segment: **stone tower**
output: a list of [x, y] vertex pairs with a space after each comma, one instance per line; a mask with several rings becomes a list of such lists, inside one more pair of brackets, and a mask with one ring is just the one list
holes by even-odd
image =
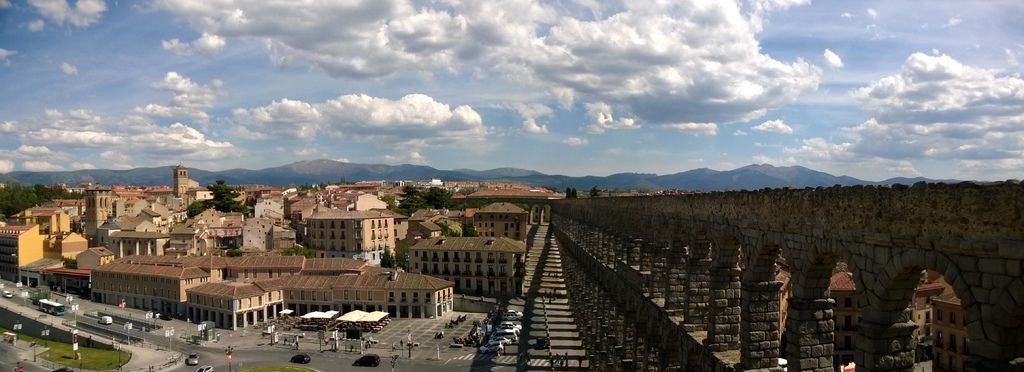
[[184, 167], [185, 166], [179, 164], [179, 165], [173, 168], [173, 191], [175, 197], [182, 197], [186, 195], [188, 191], [189, 187], [189, 183], [188, 168]]
[[97, 238], [97, 228], [106, 221], [111, 212], [112, 204], [112, 192], [109, 187], [96, 186], [85, 189], [85, 202], [86, 200], [85, 210], [84, 233], [91, 243]]

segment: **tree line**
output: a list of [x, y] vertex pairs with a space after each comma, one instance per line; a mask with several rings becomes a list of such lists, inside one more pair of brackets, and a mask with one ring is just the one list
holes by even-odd
[[5, 188], [0, 188], [0, 209], [4, 216], [9, 216], [14, 215], [26, 209], [43, 204], [50, 201], [58, 199], [83, 199], [83, 194], [69, 192], [59, 187], [38, 184], [29, 186], [13, 183], [7, 184]]

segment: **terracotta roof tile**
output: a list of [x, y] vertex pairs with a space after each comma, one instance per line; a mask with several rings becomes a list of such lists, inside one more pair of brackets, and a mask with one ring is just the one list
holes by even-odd
[[526, 249], [525, 243], [504, 237], [445, 237], [441, 238], [434, 238], [422, 239], [410, 248], [410, 250], [443, 251], [489, 251], [519, 253], [525, 253]]
[[847, 272], [838, 272], [833, 274], [830, 280], [829, 290], [852, 291], [856, 291], [856, 285], [853, 279], [851, 274]]
[[478, 210], [477, 213], [526, 213], [526, 210], [512, 203], [501, 202], [499, 203], [493, 203], [483, 207]]

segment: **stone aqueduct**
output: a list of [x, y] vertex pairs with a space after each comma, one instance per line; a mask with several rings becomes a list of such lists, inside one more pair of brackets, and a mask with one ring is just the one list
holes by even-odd
[[[1013, 360], [1024, 356], [1024, 186], [1013, 182], [990, 185], [963, 184], [953, 185], [931, 184], [885, 187], [840, 187], [794, 190], [785, 189], [712, 193], [678, 196], [522, 201], [531, 207], [551, 205], [551, 225], [562, 247], [572, 301], [592, 370], [744, 370], [779, 371], [778, 358], [785, 349], [790, 371], [833, 371], [834, 303], [826, 293], [835, 262], [846, 261], [857, 284], [862, 320], [855, 340], [858, 371], [913, 371], [915, 342], [911, 335], [915, 327], [908, 308], [922, 269], [938, 270], [953, 287], [965, 310], [970, 345], [968, 371], [1024, 371]], [[783, 346], [779, 329], [779, 287], [773, 265], [780, 255], [787, 260], [793, 279]]]

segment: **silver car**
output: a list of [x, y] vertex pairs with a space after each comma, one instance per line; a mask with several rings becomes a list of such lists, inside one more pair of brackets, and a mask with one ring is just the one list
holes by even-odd
[[189, 355], [186, 359], [186, 365], [190, 366], [194, 366], [199, 364], [199, 359], [198, 355], [193, 353]]

